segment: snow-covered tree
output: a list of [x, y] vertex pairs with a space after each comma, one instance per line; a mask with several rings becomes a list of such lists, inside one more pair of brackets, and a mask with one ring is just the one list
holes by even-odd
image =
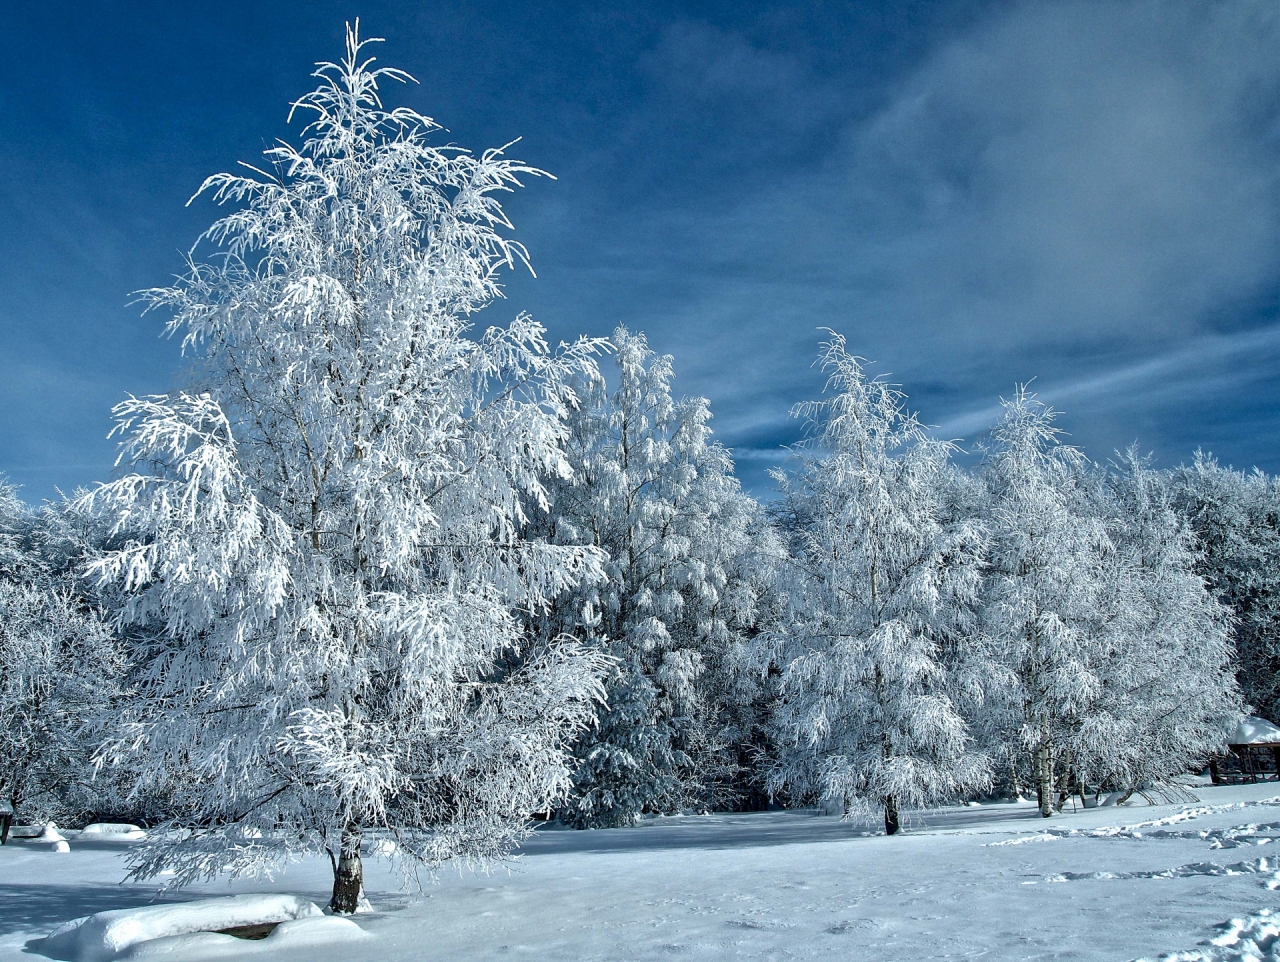
[[1201, 550], [1199, 569], [1215, 596], [1231, 609], [1235, 617], [1235, 645], [1238, 661], [1238, 679], [1242, 696], [1253, 712], [1280, 723], [1280, 481], [1259, 471], [1247, 473], [1221, 466], [1210, 456], [1197, 452], [1192, 465], [1178, 469], [1173, 478], [1175, 504], [1195, 531]]
[[601, 572], [596, 548], [522, 538], [527, 506], [547, 507], [546, 480], [571, 476], [563, 445], [573, 379], [592, 374], [595, 341], [549, 349], [542, 327], [526, 316], [473, 336], [471, 316], [500, 294], [499, 269], [527, 260], [497, 199], [537, 171], [492, 149], [479, 154], [429, 143], [437, 124], [410, 108], [383, 108], [379, 85], [408, 75], [372, 65], [356, 27], [341, 62], [320, 64], [318, 86], [293, 106], [312, 117], [299, 148], [284, 142], [266, 152], [268, 170], [211, 176], [201, 190], [236, 207], [201, 236], [214, 250], [171, 286], [145, 294], [194, 358], [188, 390], [130, 399], [115, 408], [127, 474], [93, 491], [86, 502], [112, 514], [134, 537], [94, 562], [97, 578], [126, 592], [119, 619], [149, 644], [139, 702], [102, 760], [137, 766], [137, 793], [168, 790], [179, 808], [170, 826], [132, 867], [137, 878], [172, 869], [178, 885], [219, 872], [255, 875], [308, 852], [328, 852], [334, 872], [333, 911], [353, 912], [361, 896], [363, 835], [391, 831], [406, 866], [498, 856], [527, 832], [527, 816], [554, 803], [569, 787], [572, 739], [595, 715], [604, 667], [602, 657], [565, 636], [530, 642], [521, 616]]
[[1187, 524], [1171, 506], [1168, 482], [1131, 449], [1115, 471], [1101, 474], [1094, 490], [1095, 515], [1104, 520], [1116, 550], [1102, 559], [1099, 605], [1108, 626], [1097, 651], [1099, 687], [1068, 742], [1080, 784], [1131, 792], [1145, 785], [1158, 785], [1201, 765], [1222, 749], [1226, 735], [1239, 716], [1241, 707], [1233, 673], [1230, 612], [1210, 594], [1197, 570], [1199, 552]]
[[26, 506], [17, 496], [17, 489], [0, 478], [0, 576], [14, 577], [23, 563], [23, 554], [21, 548], [24, 530], [29, 523], [29, 512]]
[[75, 574], [88, 548], [78, 529], [78, 519], [65, 502], [47, 504], [31, 511], [8, 485], [0, 484], [0, 798], [9, 802], [22, 818], [34, 821], [72, 818], [102, 808], [109, 783], [94, 779], [93, 755], [126, 666], [122, 646], [104, 621], [100, 608], [84, 591]]
[[992, 701], [983, 720], [1014, 772], [1029, 772], [1037, 790], [1042, 815], [1051, 816], [1059, 780], [1072, 766], [1069, 743], [1101, 690], [1101, 672], [1110, 613], [1102, 603], [1104, 560], [1115, 552], [1103, 520], [1087, 509], [1087, 494], [1081, 489], [1088, 463], [1077, 449], [1060, 443], [1055, 413], [1022, 387], [1004, 403], [1003, 419], [993, 430], [985, 469], [991, 500], [987, 508], [991, 547], [983, 610], [984, 627], [994, 661], [1005, 669], [1004, 698]]
[[66, 587], [46, 578], [23, 584], [0, 578], [0, 720], [0, 799], [8, 801], [24, 820], [35, 821], [71, 818], [100, 808], [98, 788], [93, 779], [93, 757], [105, 715], [113, 703], [125, 665], [122, 649], [99, 613]]
[[740, 490], [728, 451], [711, 440], [709, 403], [703, 398], [677, 399], [672, 397], [673, 360], [652, 352], [644, 336], [618, 327], [611, 340], [617, 363], [617, 386], [611, 394], [601, 377], [583, 386], [584, 404], [569, 417], [572, 479], [555, 484], [548, 534], [556, 543], [592, 546], [608, 554], [605, 579], [563, 597], [545, 622], [550, 631], [583, 630], [617, 661], [608, 681], [608, 709], [577, 749], [576, 798], [562, 813], [567, 821], [584, 825], [626, 825], [642, 813], [715, 806], [737, 778], [740, 759], [736, 756], [750, 727], [749, 708], [758, 689], [745, 665], [745, 634], [752, 628], [772, 542], [758, 505]]
[[789, 619], [783, 630], [764, 636], [768, 662], [781, 668], [781, 699], [775, 718], [782, 757], [773, 781], [802, 789], [811, 783], [825, 798], [842, 804], [847, 814], [874, 806], [882, 810], [887, 834], [899, 830], [899, 808], [933, 805], [966, 791], [983, 790], [989, 781], [985, 759], [972, 750], [968, 729], [952, 700], [943, 652], [959, 641], [977, 598], [982, 537], [974, 526], [950, 520], [945, 503], [951, 445], [933, 439], [904, 405], [904, 395], [883, 380], [868, 378], [859, 360], [847, 352], [844, 339], [834, 333], [823, 349], [822, 365], [829, 374], [827, 399], [799, 406], [795, 413], [810, 420], [811, 437], [792, 476], [778, 473], [793, 534]]

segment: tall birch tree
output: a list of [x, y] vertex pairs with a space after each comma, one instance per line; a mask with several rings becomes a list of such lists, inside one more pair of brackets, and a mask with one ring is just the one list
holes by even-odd
[[1101, 689], [1109, 609], [1103, 604], [1104, 562], [1115, 550], [1103, 520], [1087, 508], [1087, 495], [1080, 485], [1088, 466], [1080, 451], [1061, 442], [1054, 411], [1021, 386], [1010, 400], [1003, 401], [1003, 417], [992, 433], [985, 471], [991, 498], [987, 508], [991, 538], [987, 583], [982, 605], [985, 633], [993, 647], [992, 656], [1005, 670], [1004, 698], [993, 701], [986, 719], [1014, 769], [1030, 770], [1043, 816], [1053, 815], [1057, 781], [1072, 765], [1068, 744]]
[[549, 349], [542, 327], [527, 316], [475, 334], [472, 316], [500, 294], [499, 271], [527, 261], [524, 248], [510, 238], [499, 196], [540, 172], [493, 149], [480, 154], [430, 144], [438, 124], [407, 107], [384, 108], [380, 86], [412, 78], [393, 68], [375, 68], [357, 28], [348, 28], [345, 59], [317, 67], [318, 84], [290, 112], [311, 117], [300, 146], [282, 143], [266, 151], [266, 169], [210, 176], [200, 191], [235, 208], [208, 229], [176, 284], [144, 294], [194, 361], [186, 391], [129, 399], [115, 408], [126, 473], [87, 498], [135, 536], [94, 564], [97, 578], [126, 592], [119, 620], [150, 640], [142, 699], [103, 761], [125, 760], [141, 773], [135, 791], [169, 790], [179, 813], [132, 867], [138, 878], [172, 869], [178, 885], [221, 872], [253, 875], [310, 852], [327, 852], [333, 867], [332, 910], [352, 913], [362, 897], [361, 839], [370, 831], [395, 834], [397, 855], [411, 866], [498, 856], [528, 832], [527, 816], [552, 804], [570, 785], [570, 744], [602, 698], [603, 659], [567, 636], [532, 645], [520, 613], [541, 611], [556, 594], [602, 573], [598, 549], [523, 539], [527, 511], [547, 508], [546, 479], [569, 477], [564, 419], [575, 400], [569, 382], [594, 371], [594, 341]]
[[844, 339], [833, 333], [821, 354], [831, 397], [799, 406], [795, 413], [810, 422], [811, 438], [793, 475], [778, 474], [793, 535], [789, 618], [783, 630], [764, 637], [770, 663], [781, 670], [781, 698], [775, 717], [781, 762], [774, 776], [775, 786], [813, 787], [849, 814], [872, 807], [881, 809], [887, 835], [899, 831], [899, 809], [939, 803], [966, 791], [981, 791], [989, 781], [984, 757], [973, 750], [967, 726], [952, 699], [943, 652], [971, 617], [980, 583], [981, 532], [971, 524], [950, 522], [944, 501], [951, 445], [933, 439], [904, 404], [904, 395], [882, 379], [868, 378], [859, 359], [847, 353]]

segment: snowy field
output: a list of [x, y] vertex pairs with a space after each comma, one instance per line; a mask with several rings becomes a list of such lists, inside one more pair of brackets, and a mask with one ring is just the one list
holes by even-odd
[[[280, 945], [264, 956], [264, 943], [238, 942], [238, 957], [326, 960], [471, 960], [962, 959], [1131, 959], [1177, 953], [1180, 959], [1272, 959], [1266, 911], [1280, 904], [1280, 798], [1274, 784], [1197, 789], [1200, 804], [1098, 808], [1042, 821], [1029, 803], [946, 809], [914, 820], [907, 834], [892, 838], [866, 834], [836, 818], [801, 812], [667, 818], [628, 831], [541, 831], [514, 866], [487, 876], [445, 873], [422, 894], [405, 894], [383, 861], [366, 861], [368, 893], [377, 911], [355, 918], [370, 937], [325, 947]], [[150, 904], [156, 885], [119, 885], [127, 840], [72, 837], [69, 853], [55, 853], [49, 844], [19, 839], [0, 850], [0, 961], [42, 959], [36, 940], [72, 917]], [[289, 893], [325, 905], [331, 884], [328, 863], [318, 860], [296, 865], [275, 882], [214, 883], [182, 892], [172, 902], [250, 892]]]

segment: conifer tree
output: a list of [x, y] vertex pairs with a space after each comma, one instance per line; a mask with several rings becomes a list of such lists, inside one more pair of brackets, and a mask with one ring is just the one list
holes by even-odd
[[558, 543], [587, 545], [607, 553], [606, 577], [562, 598], [547, 623], [553, 632], [580, 627], [616, 661], [608, 683], [608, 708], [577, 750], [576, 800], [562, 815], [580, 825], [628, 825], [640, 814], [721, 805], [739, 777], [737, 752], [751, 724], [745, 717], [757, 690], [746, 664], [744, 640], [753, 625], [773, 542], [756, 503], [740, 491], [727, 450], [711, 440], [709, 404], [705, 399], [672, 397], [673, 358], [654, 354], [644, 336], [619, 327], [612, 336], [618, 383], [611, 393], [600, 377], [583, 387], [584, 404], [569, 415], [571, 479], [555, 485], [549, 535]]

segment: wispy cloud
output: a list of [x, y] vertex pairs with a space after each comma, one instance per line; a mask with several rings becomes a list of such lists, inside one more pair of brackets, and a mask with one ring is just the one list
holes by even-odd
[[[910, 70], [869, 93], [851, 88], [854, 74], [815, 69], [804, 57], [700, 24], [671, 30], [644, 65], [663, 80], [662, 120], [678, 129], [721, 118], [697, 157], [739, 191], [708, 177], [682, 180], [683, 188], [636, 211], [615, 251], [655, 267], [658, 287], [624, 303], [627, 321], [676, 354], [685, 388], [713, 398], [719, 433], [747, 463], [796, 436], [789, 405], [821, 390], [821, 379], [808, 368], [824, 325], [833, 327], [905, 387], [926, 418], [963, 437], [989, 426], [998, 395], [1035, 376], [1044, 397], [1090, 415], [1074, 419], [1075, 440], [1092, 450], [1127, 429], [1151, 432], [1155, 447], [1167, 441], [1154, 393], [1182, 392], [1210, 444], [1217, 427], [1193, 401], [1219, 392], [1227, 359], [1248, 359], [1254, 329], [1273, 320], [1280, 279], [1280, 14], [1274, 5], [1113, 1], [1016, 4], [937, 44]], [[657, 115], [645, 113], [641, 127], [652, 131]]]
[[[1034, 385], [1041, 400], [1069, 412], [1073, 404], [1082, 403], [1089, 409], [1122, 401], [1137, 408], [1172, 398], [1191, 406], [1205, 395], [1225, 388], [1245, 392], [1260, 367], [1270, 374], [1280, 357], [1280, 325], [1260, 329], [1196, 338], [1177, 349], [1122, 366], [1058, 382], [1039, 380]], [[991, 427], [1002, 413], [998, 401], [952, 415], [935, 428], [937, 436], [971, 438]]]

